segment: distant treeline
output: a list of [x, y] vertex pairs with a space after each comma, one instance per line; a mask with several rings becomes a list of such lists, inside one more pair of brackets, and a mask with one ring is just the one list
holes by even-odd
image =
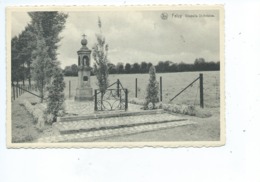
[[[189, 64], [181, 62], [182, 63], [175, 63], [171, 61], [160, 61], [156, 66], [155, 64], [156, 72], [159, 73], [178, 72], [199, 71], [216, 71], [220, 70], [220, 62], [206, 62], [204, 58], [199, 58], [195, 60], [193, 64]], [[108, 64], [110, 74], [129, 74], [144, 73], [148, 73], [152, 63], [142, 62], [140, 63], [142, 64], [136, 63], [132, 64], [128, 63], [125, 64], [121, 63], [117, 63], [116, 65], [111, 63]], [[76, 64], [74, 64], [70, 66], [66, 66], [64, 70], [63, 69], [65, 77], [66, 76], [77, 76], [78, 72], [78, 68]], [[95, 70], [92, 70], [92, 76], [94, 71]]]

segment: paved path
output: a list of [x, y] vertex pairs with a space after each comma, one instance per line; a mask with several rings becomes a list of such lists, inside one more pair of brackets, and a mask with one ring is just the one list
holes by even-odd
[[[46, 137], [38, 139], [38, 142], [42, 143], [47, 142], [68, 142], [87, 141], [91, 141], [103, 138], [115, 136], [125, 135], [138, 133], [145, 132], [173, 127], [181, 126], [186, 125], [195, 124], [195, 122], [181, 118], [165, 113], [163, 114], [151, 115], [143, 116], [139, 116], [108, 118], [96, 119], [84, 121], [67, 122], [59, 123], [55, 124], [54, 127], [60, 130], [66, 131], [75, 130], [79, 131], [78, 133], [66, 134], [59, 134], [54, 136]], [[81, 132], [81, 127], [84, 129], [89, 131]], [[91, 130], [89, 129], [95, 128], [95, 130]]]
[[[93, 114], [94, 112], [94, 101], [84, 102], [76, 102], [73, 100], [65, 100], [66, 109], [66, 113], [68, 113], [70, 115], [84, 115]], [[129, 112], [140, 111], [142, 106], [128, 103], [128, 110]], [[107, 113], [112, 111], [103, 111], [101, 112], [106, 113]], [[122, 112], [125, 112], [123, 109]], [[121, 111], [116, 111], [119, 112]]]
[[127, 126], [144, 124], [153, 123], [158, 123], [174, 121], [183, 121], [187, 119], [164, 113], [160, 114], [143, 115], [135, 116], [116, 117], [112, 118], [103, 118], [97, 119], [85, 120], [61, 122], [57, 122], [52, 125], [62, 133], [68, 133], [94, 129], [103, 128], [120, 127]]

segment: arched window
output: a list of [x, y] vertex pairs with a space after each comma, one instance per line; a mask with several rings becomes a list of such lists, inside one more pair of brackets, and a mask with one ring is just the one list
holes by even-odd
[[89, 60], [88, 56], [84, 56], [83, 59], [83, 65], [85, 65], [89, 66]]

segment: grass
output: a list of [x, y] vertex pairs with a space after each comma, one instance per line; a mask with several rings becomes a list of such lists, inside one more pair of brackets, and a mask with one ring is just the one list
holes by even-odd
[[45, 125], [45, 127], [41, 130], [40, 130], [36, 127], [36, 123], [32, 115], [27, 111], [25, 107], [20, 104], [21, 99], [22, 100], [27, 100], [32, 103], [39, 103], [40, 99], [28, 93], [23, 93], [22, 95], [18, 97], [15, 101], [12, 101], [11, 111], [12, 123], [11, 127], [12, 131], [12, 142], [15, 143], [28, 143], [33, 142], [41, 136], [45, 136], [51, 129], [51, 125]]
[[28, 113], [24, 107], [19, 105], [20, 104], [16, 101], [15, 101], [13, 102], [12, 103], [12, 142], [15, 143], [24, 143], [31, 142], [36, 139], [37, 139], [40, 134], [40, 133], [36, 127], [32, 116]]
[[[180, 72], [176, 73], [157, 73], [157, 79], [159, 82], [159, 77], [162, 76], [163, 88], [163, 102], [166, 103], [180, 91], [198, 77], [200, 72]], [[219, 71], [212, 71], [210, 72], [202, 72], [204, 75], [204, 103], [205, 107], [212, 108], [216, 108], [220, 106], [220, 90], [219, 86], [220, 80], [220, 76]], [[149, 74], [127, 74], [113, 75], [109, 75], [109, 79], [110, 83], [112, 83], [119, 79], [124, 87], [128, 89], [129, 93], [129, 97], [135, 97], [135, 78], [139, 79], [138, 80], [138, 98], [143, 99], [145, 98], [146, 91], [146, 87], [149, 79]], [[177, 104], [195, 105], [199, 105], [199, 80], [190, 87], [184, 92], [170, 103]], [[78, 77], [65, 77], [66, 86], [65, 91], [65, 95], [67, 99], [69, 96], [69, 80], [71, 83], [71, 97], [74, 97], [76, 92]], [[96, 83], [97, 81], [95, 76], [91, 76], [91, 84], [94, 90], [98, 88]]]

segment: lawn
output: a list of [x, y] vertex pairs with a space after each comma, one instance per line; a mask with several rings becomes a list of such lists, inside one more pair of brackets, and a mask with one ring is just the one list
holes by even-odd
[[20, 105], [20, 101], [25, 100], [27, 100], [32, 103], [39, 103], [40, 99], [28, 93], [25, 93], [21, 95], [21, 96], [11, 103], [11, 122], [12, 138], [12, 142], [15, 143], [28, 143], [33, 142], [42, 136], [51, 135], [52, 129], [51, 125], [46, 124], [44, 128], [41, 130], [38, 129], [32, 115], [26, 110], [24, 106]]
[[[200, 72], [180, 72], [176, 73], [160, 73], [156, 75], [159, 82], [160, 75], [162, 77], [163, 87], [163, 102], [166, 103], [180, 91], [198, 77]], [[211, 108], [215, 108], [220, 106], [220, 75], [219, 71], [213, 71], [209, 72], [202, 72], [204, 76], [204, 101], [205, 107]], [[120, 74], [118, 75], [109, 75], [109, 82], [112, 83], [118, 79], [122, 82], [123, 87], [129, 89], [129, 97], [135, 97], [135, 80], [137, 77], [138, 83], [138, 98], [143, 99], [145, 98], [146, 90], [149, 78], [149, 74]], [[199, 105], [199, 81], [197, 81], [183, 93], [171, 102], [172, 103], [176, 104]], [[65, 95], [68, 99], [69, 95], [69, 80], [71, 83], [71, 97], [75, 96], [77, 85], [77, 77], [65, 77], [66, 86], [65, 91]], [[97, 89], [97, 81], [95, 76], [91, 76], [91, 84], [94, 89]]]
[[40, 133], [40, 131], [36, 128], [36, 124], [34, 122], [32, 117], [26, 110], [23, 106], [19, 105], [20, 104], [16, 101], [15, 101], [13, 102], [12, 103], [12, 126], [11, 124], [12, 130], [12, 142], [15, 143], [28, 142], [32, 142], [39, 137]]

